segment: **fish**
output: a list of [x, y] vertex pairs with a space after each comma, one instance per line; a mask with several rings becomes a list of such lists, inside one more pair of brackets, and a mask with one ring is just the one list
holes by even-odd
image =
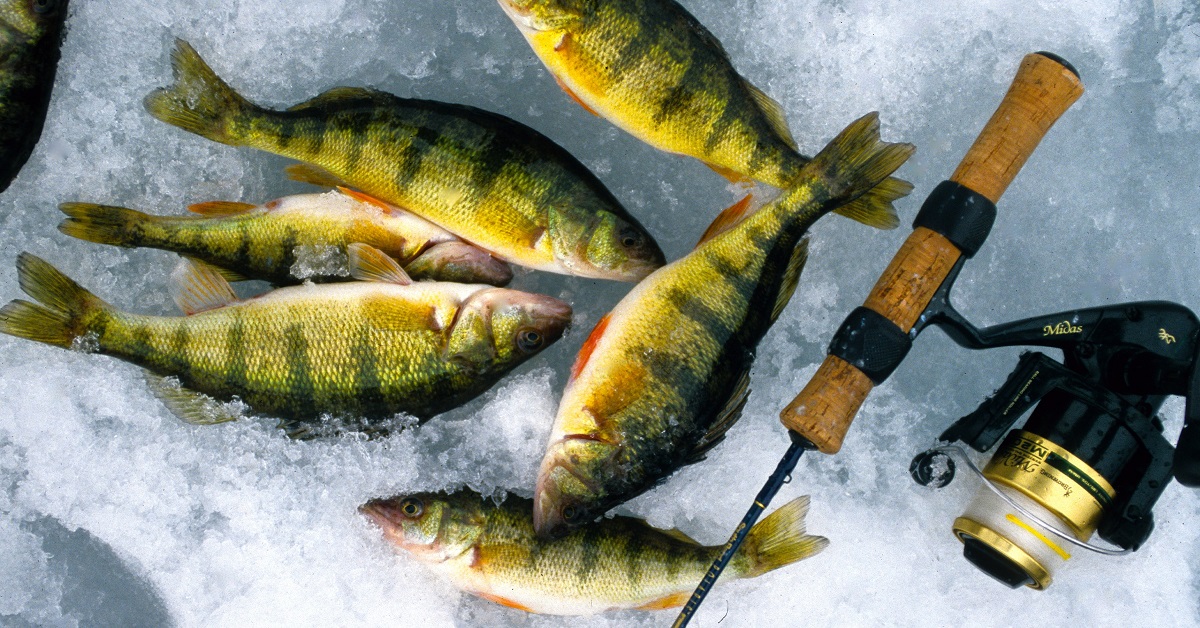
[[352, 190], [338, 189], [323, 193], [292, 195], [259, 205], [220, 201], [190, 205], [193, 216], [156, 216], [123, 207], [75, 202], [61, 204], [60, 209], [68, 217], [57, 226], [65, 234], [88, 241], [125, 247], [154, 247], [198, 259], [223, 271], [227, 279], [261, 279], [277, 285], [295, 285], [306, 280], [321, 281], [349, 279], [347, 245], [357, 242], [375, 247], [398, 261], [412, 279], [505, 286], [514, 276], [507, 264], [408, 211]]
[[0, 0], [0, 192], [5, 191], [29, 158], [41, 135], [50, 101], [64, 35], [69, 2], [65, 0]]
[[594, 328], [577, 355], [559, 406], [538, 475], [535, 496], [534, 523], [539, 533], [554, 536], [598, 517], [612, 507], [651, 488], [679, 468], [703, 459], [738, 419], [749, 395], [749, 374], [758, 344], [794, 293], [807, 253], [806, 233], [812, 224], [844, 201], [857, 197], [897, 169], [914, 151], [913, 145], [881, 142], [877, 114], [869, 114], [852, 123], [809, 163], [797, 183], [781, 197], [755, 211], [746, 198], [717, 217], [693, 252], [659, 270], [635, 286]]
[[[683, 605], [724, 546], [703, 546], [677, 530], [660, 530], [634, 517], [620, 516], [591, 523], [559, 539], [545, 539], [537, 536], [532, 525], [530, 500], [510, 495], [500, 504], [464, 488], [454, 493], [422, 493], [369, 501], [359, 509], [381, 528], [385, 538], [461, 589], [492, 602], [533, 613], [564, 615], [588, 615], [616, 609], [660, 610]], [[723, 573], [727, 579], [756, 577], [816, 554], [829, 545], [826, 538], [807, 535], [804, 522], [810, 500], [806, 495], [784, 505], [753, 527]]]
[[191, 46], [179, 39], [172, 55], [176, 83], [148, 94], [143, 104], [154, 117], [217, 142], [260, 149], [304, 162], [288, 168], [293, 178], [322, 184], [339, 183], [405, 208], [510, 263], [554, 273], [624, 281], [638, 281], [666, 262], [657, 242], [586, 167], [546, 136], [509, 118], [469, 106], [400, 97], [371, 89], [336, 87], [285, 111], [266, 110], [244, 99], [215, 74]]
[[[695, 157], [732, 182], [758, 181], [780, 189], [790, 188], [809, 159], [800, 153], [781, 105], [738, 73], [720, 41], [679, 3], [671, 0], [497, 0], [561, 88], [578, 104], [650, 145], [666, 152]], [[874, 227], [889, 229], [899, 225], [897, 214], [873, 212], [873, 208], [907, 195], [913, 187], [907, 182], [889, 177], [859, 199], [834, 211]]]
[[395, 261], [376, 249], [356, 243], [348, 248], [356, 282], [284, 287], [250, 299], [237, 301], [228, 283], [213, 268], [185, 258], [177, 272], [173, 295], [187, 316], [151, 316], [123, 312], [101, 300], [43, 260], [27, 252], [17, 258], [19, 285], [35, 302], [17, 299], [0, 308], [1, 333], [69, 349], [111, 356], [147, 369], [152, 392], [175, 414], [196, 425], [237, 419], [235, 402], [260, 415], [279, 418], [289, 432], [299, 434], [306, 425], [340, 422], [348, 429], [366, 428], [404, 413], [421, 421], [461, 404], [483, 392], [498, 379], [561, 337], [570, 320], [571, 306], [557, 299], [493, 286], [411, 281]]

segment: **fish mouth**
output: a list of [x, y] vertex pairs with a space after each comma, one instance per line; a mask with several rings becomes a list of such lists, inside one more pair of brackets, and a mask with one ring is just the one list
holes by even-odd
[[503, 10], [514, 23], [522, 33], [532, 33], [537, 32], [533, 25], [533, 17], [531, 8], [520, 7], [516, 6], [507, 0], [498, 0], [499, 3]]
[[404, 519], [396, 499], [373, 499], [359, 507], [358, 511], [366, 516], [380, 528], [390, 535], [399, 532], [401, 528], [400, 522]]

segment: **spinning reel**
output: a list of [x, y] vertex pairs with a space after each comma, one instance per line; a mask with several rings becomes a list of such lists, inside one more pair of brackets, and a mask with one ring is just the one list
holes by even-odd
[[[1061, 363], [1040, 352], [1025, 352], [1005, 383], [975, 411], [958, 420], [939, 436], [942, 445], [915, 456], [909, 470], [916, 482], [937, 488], [948, 484], [955, 474], [954, 452], [983, 478], [983, 485], [953, 527], [968, 560], [1007, 586], [1043, 589], [1076, 547], [1114, 555], [1137, 550], [1154, 530], [1152, 509], [1173, 476], [1187, 487], [1200, 486], [1200, 371], [1196, 366], [1200, 341], [1200, 321], [1192, 311], [1174, 302], [1146, 301], [1067, 311], [978, 329], [949, 305], [949, 292], [963, 264], [960, 259], [912, 331], [913, 336], [927, 325], [938, 325], [958, 344], [971, 350], [1028, 344], [1063, 350]], [[1166, 440], [1157, 412], [1169, 394], [1186, 397], [1185, 423], [1175, 448]], [[961, 442], [982, 453], [1001, 443], [990, 461], [980, 471], [953, 442]], [[1117, 549], [1088, 544], [1094, 532]], [[1012, 428], [1031, 407], [1033, 412], [1021, 428]]]

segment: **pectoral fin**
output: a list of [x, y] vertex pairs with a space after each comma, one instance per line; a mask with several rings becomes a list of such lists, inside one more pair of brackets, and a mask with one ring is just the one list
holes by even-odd
[[190, 258], [184, 258], [171, 275], [170, 292], [177, 306], [187, 315], [220, 308], [235, 302], [237, 298], [227, 280], [212, 266]]
[[350, 273], [353, 278], [362, 281], [370, 281], [392, 283], [400, 285], [408, 285], [412, 283], [411, 279], [398, 262], [377, 248], [361, 243], [353, 243], [347, 246]]

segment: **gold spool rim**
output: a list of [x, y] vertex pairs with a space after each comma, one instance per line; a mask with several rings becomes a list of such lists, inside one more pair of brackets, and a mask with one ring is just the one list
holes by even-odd
[[953, 523], [952, 530], [960, 542], [964, 542], [964, 535], [973, 537], [1000, 553], [1019, 567], [1034, 580], [1033, 584], [1025, 585], [1036, 590], [1043, 590], [1051, 583], [1051, 576], [1048, 570], [1025, 550], [1021, 548], [990, 528], [974, 520], [964, 517], [959, 517]]

